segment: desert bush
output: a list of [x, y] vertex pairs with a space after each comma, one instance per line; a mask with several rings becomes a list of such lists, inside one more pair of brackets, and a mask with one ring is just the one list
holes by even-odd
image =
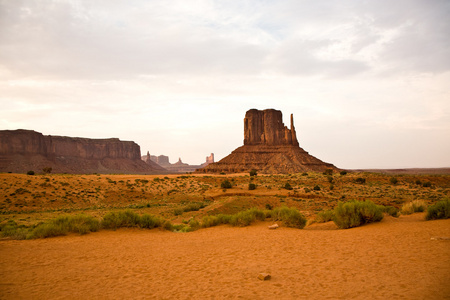
[[292, 190], [293, 189], [291, 185], [288, 183], [287, 183], [282, 187], [287, 190]]
[[43, 167], [43, 172], [47, 174], [51, 173], [52, 172], [52, 168], [50, 167], [45, 167], [44, 169]]
[[130, 210], [125, 210], [127, 211], [110, 212], [106, 214], [103, 218], [102, 223], [102, 227], [106, 229], [115, 229], [125, 227], [138, 227], [140, 222], [140, 216]]
[[223, 224], [228, 224], [231, 218], [231, 216], [230, 215], [218, 214], [220, 215], [209, 216], [205, 216], [202, 218], [201, 225], [202, 228], [206, 228], [216, 226]]
[[366, 223], [376, 222], [382, 220], [383, 216], [383, 213], [379, 207], [371, 201], [352, 201], [347, 203], [338, 202], [338, 206], [334, 209], [334, 218], [333, 220], [339, 228], [343, 229], [355, 227], [360, 226]]
[[141, 228], [151, 229], [155, 228], [160, 227], [162, 223], [161, 219], [155, 216], [147, 214], [143, 214], [140, 218], [139, 225]]
[[450, 218], [450, 199], [447, 199], [440, 201], [435, 204], [428, 207], [426, 216], [426, 220], [445, 219], [446, 219]]
[[35, 172], [31, 170], [27, 172], [27, 175], [35, 175]]
[[398, 179], [395, 177], [391, 177], [390, 179], [390, 183], [394, 185], [396, 185], [398, 183]]
[[257, 176], [257, 170], [253, 169], [249, 172], [250, 177], [251, 176]]
[[395, 207], [391, 206], [387, 206], [379, 205], [379, 207], [382, 211], [383, 212], [388, 214], [394, 217], [399, 217], [400, 213], [398, 209]]
[[251, 190], [255, 190], [256, 188], [256, 184], [252, 183], [249, 183], [248, 189]]
[[306, 224], [307, 220], [306, 219], [296, 208], [291, 208], [287, 207], [283, 206], [285, 207], [281, 207], [272, 210], [270, 214], [272, 219], [275, 221], [282, 221], [284, 226], [298, 228], [303, 229]]
[[0, 236], [3, 237], [8, 237], [14, 239], [21, 240], [26, 239], [29, 232], [29, 229], [22, 225], [22, 226], [18, 225], [14, 220], [8, 220], [6, 223], [0, 224]]
[[329, 168], [327, 169], [322, 173], [325, 175], [332, 175], [333, 173], [333, 169]]
[[334, 211], [332, 210], [326, 210], [318, 213], [315, 219], [315, 221], [319, 223], [323, 223], [328, 222], [333, 220], [334, 215]]
[[319, 185], [315, 185], [313, 189], [313, 190], [318, 191], [322, 190], [321, 189]]
[[359, 184], [365, 184], [366, 180], [365, 178], [359, 177], [357, 178], [356, 178], [355, 182]]
[[427, 206], [427, 205], [424, 201], [420, 200], [416, 200], [412, 201], [403, 205], [401, 209], [401, 213], [405, 215], [407, 215], [418, 212], [423, 212], [426, 210]]
[[427, 181], [429, 182], [425, 182], [421, 185], [424, 187], [431, 187], [432, 186], [431, 182]]
[[100, 228], [100, 222], [95, 218], [91, 216], [83, 215], [76, 215], [74, 216], [61, 216], [47, 223], [43, 223], [35, 227], [27, 238], [43, 238], [61, 236], [70, 233], [86, 234], [90, 232], [97, 232]]
[[232, 188], [232, 184], [231, 183], [229, 180], [224, 180], [221, 184], [221, 188], [226, 189]]
[[341, 177], [342, 176], [347, 175], [347, 171], [343, 170], [341, 171], [340, 172]]
[[229, 221], [229, 224], [233, 226], [238, 226], [242, 227], [250, 225], [252, 223], [257, 220], [265, 220], [266, 216], [264, 212], [258, 209], [254, 208], [248, 210], [240, 212], [234, 215], [232, 215]]

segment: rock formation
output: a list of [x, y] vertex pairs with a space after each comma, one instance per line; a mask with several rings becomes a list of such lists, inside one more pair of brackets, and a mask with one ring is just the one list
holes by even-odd
[[154, 156], [156, 155], [150, 155], [148, 151], [146, 156], [143, 156], [140, 158], [146, 162], [151, 161], [163, 167], [171, 173], [188, 173], [193, 172], [200, 168], [204, 167], [214, 162], [214, 155], [212, 152], [210, 156], [207, 155], [205, 163], [198, 165], [191, 165], [182, 162], [180, 157], [177, 163], [171, 164], [169, 161], [169, 157], [164, 155]]
[[121, 141], [117, 138], [103, 139], [92, 139], [75, 137], [53, 136], [45, 136], [41, 133], [29, 130], [5, 130], [0, 132], [0, 172], [25, 172], [32, 170], [39, 173], [44, 168], [51, 167], [54, 173], [139, 173], [144, 174], [163, 173], [168, 171], [156, 164], [147, 164], [141, 160], [139, 145], [131, 141]]
[[292, 173], [310, 171], [323, 171], [328, 168], [337, 169], [331, 164], [325, 163], [309, 154], [299, 146], [293, 121], [293, 115], [291, 115], [291, 122], [289, 130], [283, 123], [281, 111], [272, 109], [262, 110], [251, 109], [247, 111], [244, 120], [244, 145], [236, 149], [229, 155], [218, 162], [211, 164], [196, 171], [200, 173], [229, 173], [248, 172], [253, 169], [263, 173], [271, 174], [284, 173]]

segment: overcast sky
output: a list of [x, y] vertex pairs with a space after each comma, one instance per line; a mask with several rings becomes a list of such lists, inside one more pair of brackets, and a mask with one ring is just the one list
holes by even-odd
[[282, 111], [285, 125], [289, 125], [289, 115], [293, 113], [300, 146], [314, 156], [343, 168], [450, 167], [450, 0], [366, 0], [312, 1], [290, 0], [209, 1], [205, 0], [155, 1], [132, 0], [40, 1], [0, 0], [0, 129], [30, 129], [49, 135], [97, 138], [115, 137], [139, 143], [142, 154], [168, 155], [173, 164], [180, 158], [187, 163], [200, 165], [212, 151], [218, 161], [243, 144], [243, 120], [246, 110], [274, 108]]

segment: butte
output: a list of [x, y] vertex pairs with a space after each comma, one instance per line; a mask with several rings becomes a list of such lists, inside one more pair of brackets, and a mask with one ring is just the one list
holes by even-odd
[[297, 138], [292, 113], [290, 120], [290, 130], [283, 124], [281, 111], [273, 109], [259, 110], [255, 109], [247, 110], [244, 120], [244, 145], [236, 149], [230, 154], [221, 160], [206, 167], [197, 170], [197, 173], [237, 173], [248, 172], [251, 170], [256, 170], [261, 173], [268, 174], [283, 174], [313, 171], [317, 171], [322, 172], [327, 169], [338, 170], [333, 164], [326, 163], [311, 155], [300, 147]]

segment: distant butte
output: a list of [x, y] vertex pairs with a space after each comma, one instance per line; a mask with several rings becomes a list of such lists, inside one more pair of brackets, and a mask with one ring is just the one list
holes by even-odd
[[44, 135], [41, 133], [30, 130], [2, 130], [0, 134], [0, 172], [9, 172], [22, 173], [32, 170], [40, 173], [44, 168], [51, 168], [53, 173], [104, 173], [145, 174], [155, 174], [168, 173], [166, 169], [153, 162], [147, 164], [140, 159], [140, 146], [132, 141], [122, 141], [117, 138], [103, 139], [91, 139], [87, 138]]
[[284, 174], [311, 171], [323, 171], [326, 169], [337, 169], [333, 164], [326, 163], [311, 155], [300, 147], [297, 138], [292, 115], [290, 119], [291, 123], [289, 129], [283, 124], [281, 111], [273, 109], [259, 110], [255, 109], [247, 110], [244, 120], [244, 145], [236, 149], [229, 155], [217, 162], [196, 171], [199, 173], [233, 173], [248, 172], [253, 169], [266, 174]]

